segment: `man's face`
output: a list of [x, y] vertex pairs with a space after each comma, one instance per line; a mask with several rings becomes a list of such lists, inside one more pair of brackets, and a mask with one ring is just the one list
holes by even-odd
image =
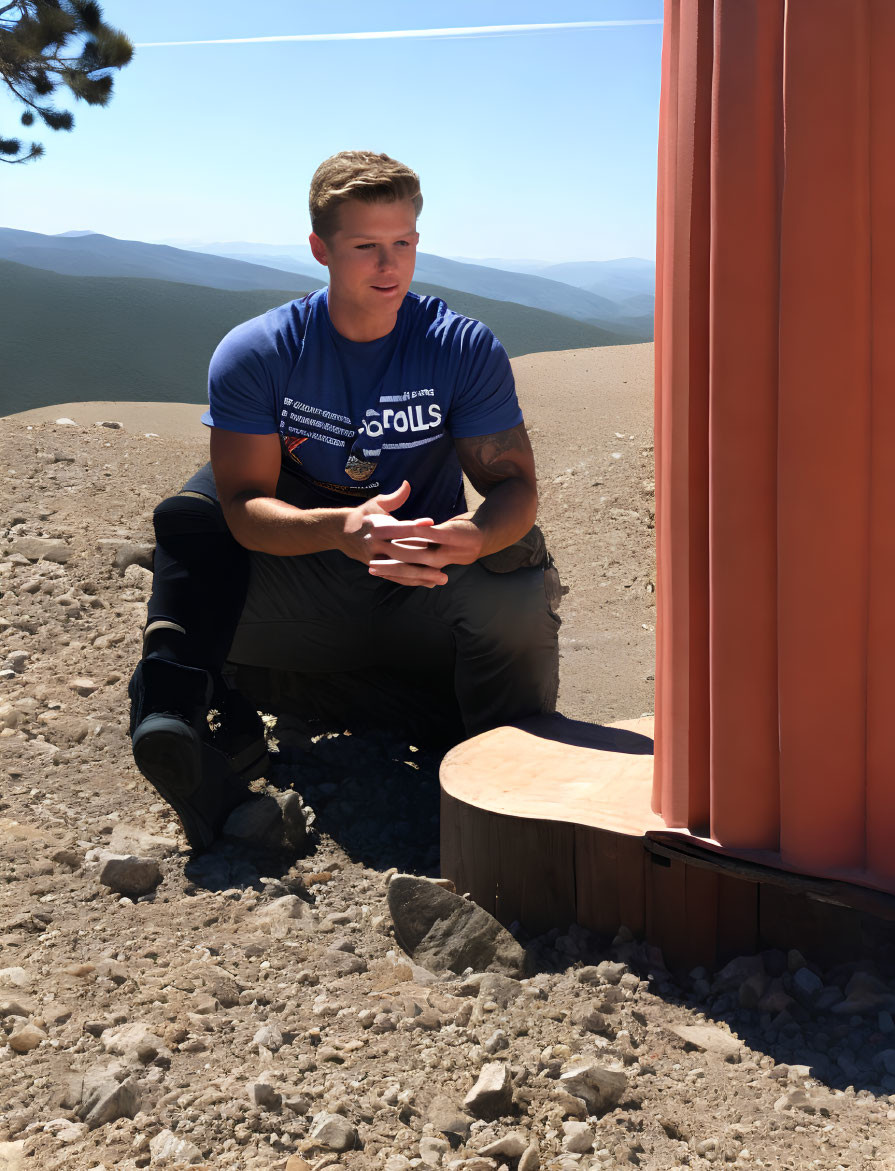
[[415, 209], [411, 200], [368, 204], [352, 199], [338, 209], [338, 229], [325, 241], [313, 234], [310, 240], [315, 258], [329, 268], [331, 295], [345, 307], [361, 314], [378, 316], [388, 309], [396, 312], [408, 290], [413, 276], [418, 238]]

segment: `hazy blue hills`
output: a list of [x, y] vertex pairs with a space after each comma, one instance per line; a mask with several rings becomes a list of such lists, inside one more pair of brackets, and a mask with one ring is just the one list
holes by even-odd
[[[596, 266], [611, 294], [606, 296], [583, 287], [577, 282], [566, 282], [553, 270], [578, 267], [560, 265], [546, 266], [536, 275], [526, 271], [502, 269], [497, 261], [485, 264], [455, 260], [419, 251], [417, 255], [415, 275], [417, 280], [493, 299], [509, 301], [568, 317], [626, 335], [632, 341], [652, 339], [652, 321], [643, 322], [643, 315], [651, 313], [651, 308], [631, 307], [626, 303], [632, 295], [652, 292], [655, 276], [640, 278], [640, 272], [628, 279], [616, 280], [614, 265], [627, 278], [628, 262], [586, 262]], [[204, 254], [249, 261], [256, 265], [274, 266], [307, 278], [321, 271], [306, 244], [269, 245], [235, 241], [188, 246]], [[645, 265], [647, 272], [654, 269], [650, 262], [637, 260], [636, 265]]]
[[[50, 235], [0, 228], [0, 258], [62, 274], [77, 276], [141, 277], [232, 290], [281, 290], [292, 293], [296, 286], [295, 277], [277, 268], [269, 268], [157, 244], [123, 240], [96, 233]], [[307, 291], [323, 286], [326, 280], [305, 278], [298, 285]]]
[[[69, 275], [0, 259], [0, 320], [4, 336], [0, 415], [62, 402], [99, 400], [201, 402], [205, 399], [208, 361], [217, 343], [233, 326], [307, 291], [309, 282], [296, 277], [291, 289], [231, 290], [144, 277]], [[494, 330], [512, 356], [542, 351], [626, 343], [632, 339], [585, 323], [510, 302], [489, 300], [470, 293], [415, 283], [416, 292], [442, 296], [454, 309], [484, 321]]]
[[647, 311], [652, 313], [655, 289], [655, 263], [651, 260], [630, 257], [610, 260], [555, 263], [531, 260], [486, 259], [468, 262], [465, 258], [455, 258], [470, 263], [546, 278], [585, 290], [617, 303], [623, 312], [627, 312], [629, 299], [639, 295], [647, 299], [640, 303], [649, 307]]

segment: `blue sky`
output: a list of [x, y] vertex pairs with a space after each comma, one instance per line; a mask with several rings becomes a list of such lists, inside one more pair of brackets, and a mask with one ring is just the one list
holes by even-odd
[[[421, 176], [425, 206], [419, 225], [422, 249], [448, 256], [526, 258], [556, 261], [654, 255], [656, 159], [662, 27], [656, 23], [478, 36], [225, 44], [142, 48], [116, 79], [116, 93], [106, 110], [74, 105], [75, 131], [40, 135], [48, 153], [37, 163], [0, 170], [0, 224], [42, 233], [85, 227], [128, 239], [295, 243], [308, 237], [307, 187], [316, 164], [339, 149], [361, 147], [385, 151], [414, 167]], [[324, 5], [297, 0], [217, 0], [103, 0], [104, 16], [138, 43], [330, 33], [596, 21], [660, 21], [662, 0], [560, 0], [555, 4], [458, 0], [435, 11], [408, 0], [332, 0]], [[0, 97], [0, 131], [16, 135], [16, 108]]]

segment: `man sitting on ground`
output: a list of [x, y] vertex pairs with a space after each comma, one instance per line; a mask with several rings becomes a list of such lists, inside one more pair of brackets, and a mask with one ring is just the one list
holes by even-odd
[[[547, 597], [550, 560], [535, 524], [537, 501], [534, 463], [506, 352], [484, 324], [451, 311], [441, 299], [410, 294], [422, 201], [417, 174], [386, 155], [350, 150], [326, 159], [312, 178], [310, 200], [312, 254], [329, 270], [329, 286], [236, 327], [221, 341], [210, 364], [208, 412], [211, 462], [154, 513], [157, 547], [143, 658], [130, 682], [132, 747], [138, 768], [175, 810], [194, 849], [207, 848], [267, 762], [262, 723], [251, 704], [221, 680], [225, 661], [315, 675], [362, 675], [375, 688], [376, 672], [438, 671], [451, 681], [466, 735], [556, 707], [558, 620]], [[474, 512], [466, 508], [461, 469], [485, 499]], [[219, 713], [214, 731], [207, 718], [212, 707]]]

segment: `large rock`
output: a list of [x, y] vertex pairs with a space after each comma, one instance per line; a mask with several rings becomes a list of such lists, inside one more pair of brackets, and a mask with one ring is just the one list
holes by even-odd
[[432, 971], [449, 970], [459, 974], [468, 969], [497, 972], [514, 977], [523, 976], [525, 969], [525, 953], [515, 939], [490, 915], [475, 904], [426, 879], [410, 875], [395, 875], [388, 886], [387, 901], [399, 945], [419, 964]]

